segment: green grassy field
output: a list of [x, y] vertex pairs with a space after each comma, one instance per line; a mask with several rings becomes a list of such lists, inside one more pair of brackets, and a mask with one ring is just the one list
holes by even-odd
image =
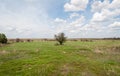
[[52, 41], [31, 42], [19, 43], [14, 43], [6, 45], [2, 47], [0, 47], [0, 76], [120, 76], [120, 41], [106, 40], [107, 41], [102, 40], [98, 40], [98, 41], [89, 42], [71, 41], [66, 42], [64, 45], [56, 46], [55, 45], [56, 42]]

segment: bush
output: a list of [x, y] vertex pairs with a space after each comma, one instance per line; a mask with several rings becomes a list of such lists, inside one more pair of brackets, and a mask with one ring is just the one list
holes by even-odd
[[57, 35], [55, 35], [55, 40], [59, 42], [60, 45], [62, 45], [66, 40], [65, 34], [64, 33], [60, 33]]
[[27, 39], [27, 42], [31, 42], [31, 40], [29, 39]]
[[16, 42], [20, 42], [20, 39], [18, 38], [16, 38]]
[[55, 43], [55, 46], [58, 46], [59, 44], [60, 43]]
[[0, 34], [0, 43], [5, 44], [7, 43], [7, 38], [5, 34], [1, 33]]

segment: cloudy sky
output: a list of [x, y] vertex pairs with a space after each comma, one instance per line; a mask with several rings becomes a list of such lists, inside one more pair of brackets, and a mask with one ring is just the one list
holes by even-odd
[[56, 34], [60, 32], [64, 32], [68, 38], [72, 37], [71, 38], [75, 37], [76, 38], [95, 38], [114, 37], [120, 37], [120, 0], [0, 0], [0, 32], [6, 34], [8, 38], [53, 38], [54, 36], [54, 34]]

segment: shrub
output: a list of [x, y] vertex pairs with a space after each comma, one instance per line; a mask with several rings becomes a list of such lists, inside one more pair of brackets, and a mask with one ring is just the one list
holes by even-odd
[[58, 46], [59, 44], [60, 43], [55, 43], [55, 46]]
[[64, 33], [60, 33], [57, 35], [55, 35], [55, 40], [59, 42], [60, 45], [62, 45], [66, 40], [65, 34]]
[[27, 42], [31, 42], [31, 40], [29, 39], [27, 39]]
[[18, 38], [16, 38], [16, 42], [20, 42], [20, 39]]
[[5, 34], [1, 33], [0, 34], [0, 43], [5, 44], [7, 43], [7, 38]]

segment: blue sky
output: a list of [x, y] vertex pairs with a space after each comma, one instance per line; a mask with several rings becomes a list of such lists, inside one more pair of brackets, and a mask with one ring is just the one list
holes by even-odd
[[68, 38], [96, 38], [115, 37], [120, 37], [120, 0], [0, 0], [0, 32], [6, 34], [8, 38], [53, 38], [54, 36], [54, 34], [56, 34], [60, 32], [64, 32]]

